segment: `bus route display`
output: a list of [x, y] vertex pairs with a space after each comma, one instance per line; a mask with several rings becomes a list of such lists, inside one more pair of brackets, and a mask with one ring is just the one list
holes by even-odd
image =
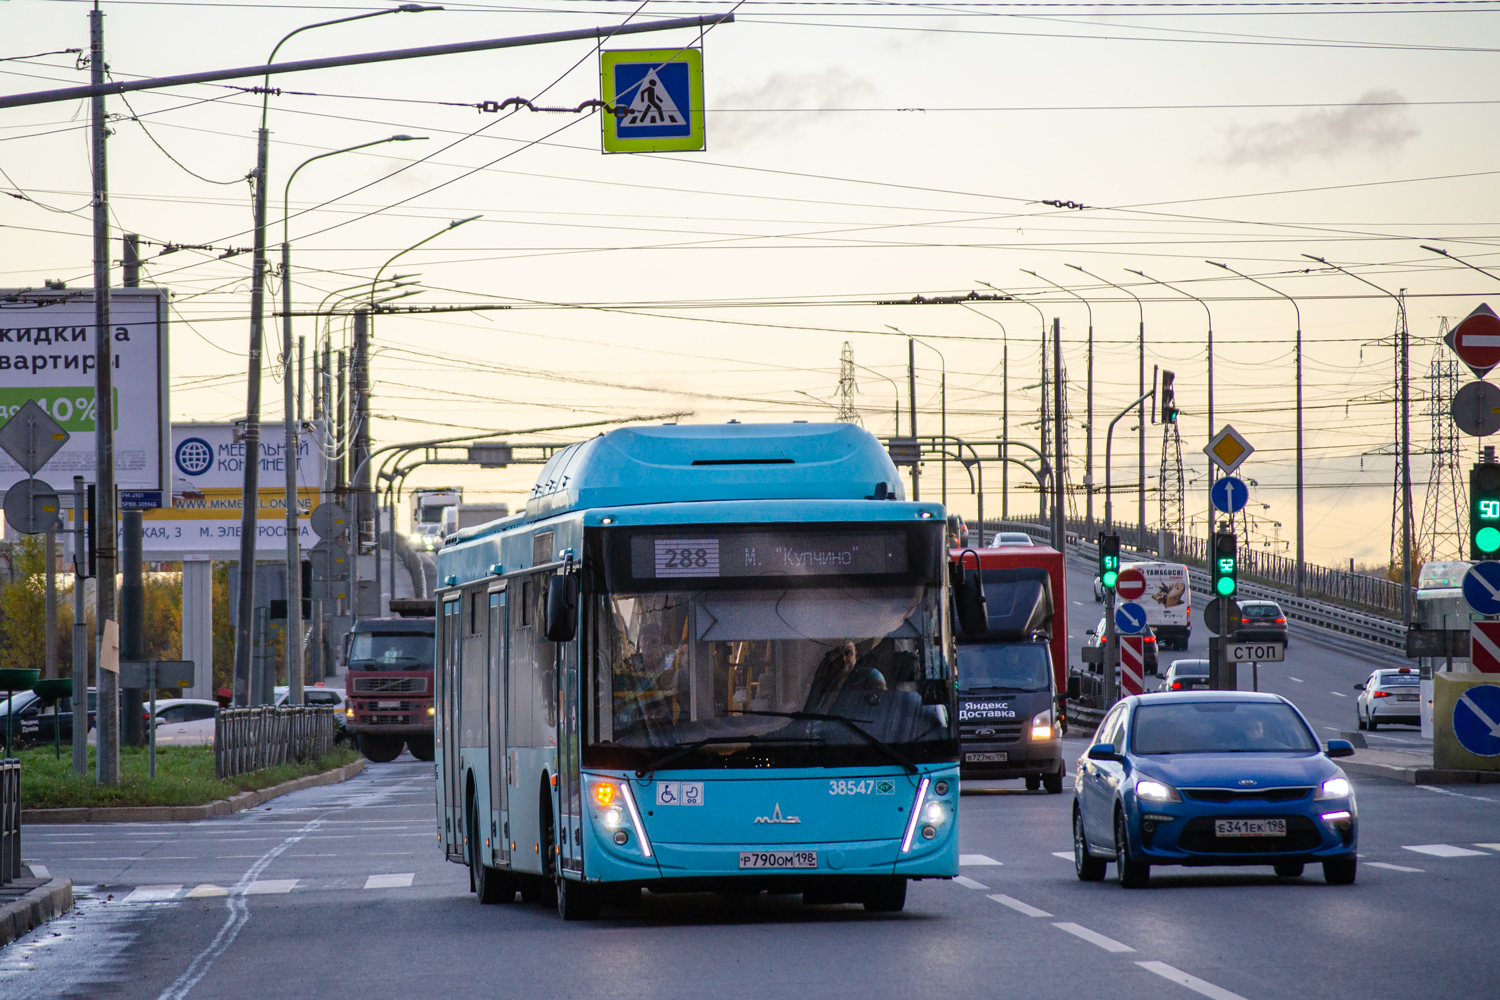
[[677, 537], [635, 535], [631, 540], [632, 575], [638, 579], [746, 577], [798, 577], [832, 575], [905, 574], [909, 569], [908, 540], [905, 532], [742, 532], [710, 534], [699, 528]]

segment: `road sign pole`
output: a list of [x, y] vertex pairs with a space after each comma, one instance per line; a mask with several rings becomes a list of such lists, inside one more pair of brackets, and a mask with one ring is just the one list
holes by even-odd
[[1106, 590], [1105, 606], [1105, 644], [1103, 670], [1103, 708], [1108, 709], [1118, 700], [1118, 692], [1115, 668], [1119, 658], [1119, 638], [1114, 618], [1115, 608], [1115, 590]]
[[73, 681], [72, 711], [73, 719], [72, 738], [73, 774], [81, 778], [87, 771], [88, 693], [87, 634], [84, 583], [87, 564], [84, 529], [85, 499], [84, 478], [76, 475], [73, 482], [73, 522], [72, 535], [74, 578], [74, 619], [72, 629], [72, 659], [71, 674]]

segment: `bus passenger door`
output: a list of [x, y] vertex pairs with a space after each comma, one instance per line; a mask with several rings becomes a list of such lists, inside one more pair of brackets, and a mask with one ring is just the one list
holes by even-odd
[[460, 670], [462, 633], [461, 599], [457, 597], [443, 602], [439, 648], [439, 682], [443, 690], [442, 711], [444, 782], [442, 791], [445, 801], [445, 836], [446, 853], [449, 858], [465, 860], [463, 819], [464, 801], [463, 770], [460, 751], [461, 674]]
[[508, 866], [510, 859], [509, 815], [507, 742], [508, 688], [507, 683], [507, 595], [503, 585], [488, 594], [489, 633], [488, 667], [490, 679], [488, 705], [490, 720], [488, 744], [491, 812], [490, 825], [496, 865]]

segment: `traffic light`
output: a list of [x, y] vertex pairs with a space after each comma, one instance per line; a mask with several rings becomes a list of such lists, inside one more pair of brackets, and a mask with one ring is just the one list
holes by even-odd
[[1100, 533], [1099, 538], [1099, 576], [1102, 586], [1107, 589], [1113, 589], [1119, 576], [1120, 560], [1120, 540], [1118, 535]]
[[1470, 560], [1479, 561], [1500, 559], [1500, 463], [1481, 463], [1472, 466], [1470, 478]]
[[1175, 394], [1174, 385], [1175, 373], [1164, 369], [1161, 373], [1161, 408], [1162, 420], [1164, 424], [1173, 424], [1177, 422], [1178, 410], [1175, 404]]
[[1232, 532], [1219, 532], [1214, 535], [1213, 556], [1213, 583], [1215, 595], [1222, 597], [1232, 597], [1237, 589], [1237, 538]]

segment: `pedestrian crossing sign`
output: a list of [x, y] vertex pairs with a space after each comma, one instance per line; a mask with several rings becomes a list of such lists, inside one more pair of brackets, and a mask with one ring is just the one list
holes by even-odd
[[705, 149], [702, 54], [699, 48], [649, 50], [621, 50], [601, 52], [601, 98], [608, 107], [603, 115], [603, 151], [608, 152], [691, 151]]

